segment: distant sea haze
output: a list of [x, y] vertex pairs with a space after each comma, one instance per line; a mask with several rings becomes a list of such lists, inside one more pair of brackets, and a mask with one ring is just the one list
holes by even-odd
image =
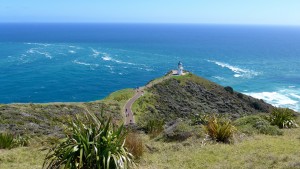
[[244, 26], [208, 25], [150, 24], [0, 24], [0, 103], [61, 102], [68, 102], [91, 101], [104, 98], [110, 93], [120, 89], [142, 86], [152, 79], [162, 76], [171, 69], [176, 69], [178, 61], [182, 62], [185, 69], [224, 86], [232, 86], [235, 90], [263, 100], [276, 106], [288, 107], [295, 110], [300, 111], [300, 27]]

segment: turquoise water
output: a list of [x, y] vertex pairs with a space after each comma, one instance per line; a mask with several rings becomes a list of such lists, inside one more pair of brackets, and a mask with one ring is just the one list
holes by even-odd
[[0, 103], [58, 102], [68, 102], [91, 101], [103, 98], [112, 92], [120, 89], [141, 86], [153, 79], [163, 75], [170, 70], [176, 68], [178, 61], [182, 61], [185, 69], [225, 86], [231, 86], [236, 90], [268, 102], [276, 106], [288, 107], [300, 111], [300, 27], [233, 26], [215, 25], [184, 25], [98, 24], [0, 24]]

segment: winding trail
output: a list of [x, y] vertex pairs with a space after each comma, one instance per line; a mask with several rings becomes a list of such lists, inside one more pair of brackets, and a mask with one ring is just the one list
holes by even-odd
[[144, 94], [144, 90], [147, 88], [149, 88], [156, 84], [160, 83], [165, 80], [168, 79], [174, 75], [178, 74], [177, 73], [177, 70], [172, 70], [168, 75], [164, 76], [160, 79], [158, 79], [147, 84], [146, 86], [140, 87], [139, 88], [135, 90], [135, 95], [127, 101], [127, 102], [124, 107], [124, 113], [126, 118], [125, 119], [125, 125], [135, 124], [134, 115], [134, 113], [132, 111], [132, 106], [134, 102]]

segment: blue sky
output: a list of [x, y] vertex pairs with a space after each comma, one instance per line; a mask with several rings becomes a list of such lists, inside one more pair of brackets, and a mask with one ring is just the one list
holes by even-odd
[[292, 25], [300, 25], [300, 0], [85, 0], [0, 0], [0, 22], [110, 22], [117, 23], [121, 22], [138, 23], [198, 23], [221, 24], [259, 24]]

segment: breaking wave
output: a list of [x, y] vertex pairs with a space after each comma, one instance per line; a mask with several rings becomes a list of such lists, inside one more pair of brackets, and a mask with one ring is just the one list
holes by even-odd
[[52, 56], [47, 52], [42, 52], [37, 50], [37, 48], [32, 48], [26, 51], [27, 54], [38, 54], [43, 55], [47, 58], [52, 59]]
[[93, 52], [92, 56], [94, 56], [96, 58], [102, 53], [92, 48], [92, 52]]
[[42, 43], [25, 43], [23, 44], [31, 45], [35, 45], [42, 46], [46, 47], [51, 45], [52, 44]]
[[237, 78], [239, 77], [246, 78], [252, 78], [253, 76], [257, 76], [261, 73], [251, 70], [247, 69], [243, 69], [236, 66], [233, 66], [229, 64], [217, 61], [207, 60], [207, 61], [215, 64], [222, 67], [222, 68], [226, 68], [230, 70], [236, 74], [232, 75]]
[[270, 92], [259, 92], [243, 93], [258, 99], [261, 99], [277, 107], [285, 107], [290, 108], [296, 111], [300, 111], [300, 90], [293, 90], [287, 89], [283, 89], [281, 90]]
[[77, 60], [74, 60], [73, 63], [81, 65], [90, 66], [98, 67], [100, 65], [98, 64], [93, 64], [89, 63], [81, 62]]
[[73, 50], [69, 50], [68, 52], [72, 54], [75, 54], [77, 52]]
[[109, 54], [105, 53], [101, 53], [104, 55], [101, 57], [104, 61], [110, 61], [120, 64], [136, 65], [139, 65], [134, 63], [128, 62], [126, 62], [112, 58]]

